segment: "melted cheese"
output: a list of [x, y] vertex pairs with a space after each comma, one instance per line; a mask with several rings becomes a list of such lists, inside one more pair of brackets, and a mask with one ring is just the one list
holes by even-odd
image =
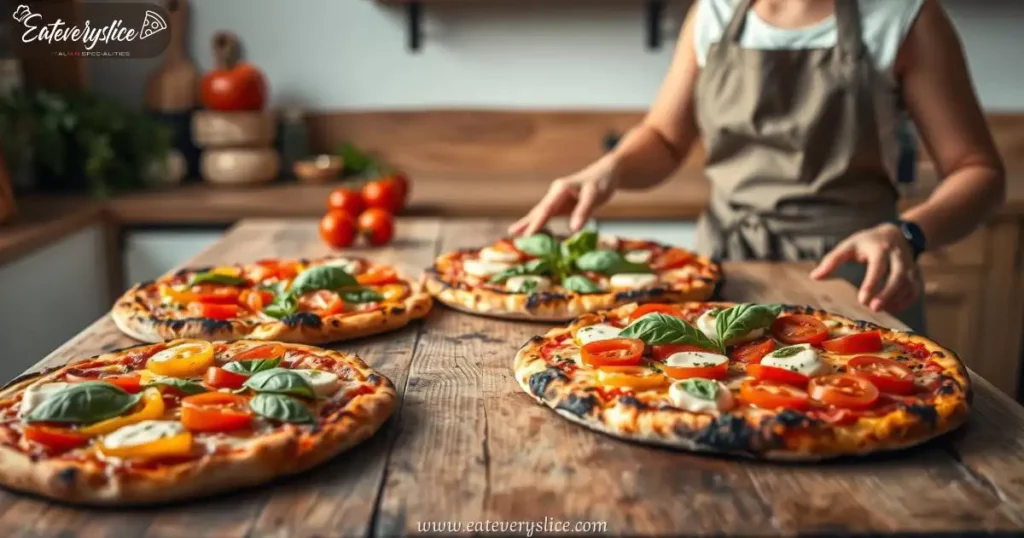
[[463, 262], [463, 268], [466, 273], [473, 276], [482, 277], [488, 277], [510, 268], [512, 264], [501, 262], [497, 262], [478, 259], [465, 259]]
[[338, 376], [331, 372], [308, 369], [295, 369], [294, 371], [300, 374], [305, 378], [312, 388], [317, 397], [322, 398], [328, 397], [336, 392], [340, 386], [340, 381]]
[[717, 381], [705, 380], [716, 384], [715, 399], [706, 399], [689, 392], [684, 388], [686, 380], [674, 382], [669, 388], [669, 398], [675, 406], [688, 411], [698, 413], [709, 413], [726, 411], [732, 408], [735, 403], [730, 390], [723, 384]]
[[609, 282], [611, 287], [616, 288], [638, 289], [653, 286], [660, 280], [656, 274], [648, 273], [622, 273], [611, 276]]
[[485, 247], [479, 251], [479, 256], [481, 260], [492, 262], [509, 263], [514, 263], [518, 261], [520, 257], [518, 253], [499, 249], [492, 247]]
[[[762, 365], [785, 369], [810, 377], [826, 374], [831, 371], [829, 364], [822, 360], [817, 350], [809, 344], [800, 344], [779, 349], [765, 356], [761, 361]], [[789, 356], [779, 356], [780, 351], [789, 350], [794, 347], [801, 349], [796, 353]]]
[[354, 274], [359, 270], [359, 262], [345, 258], [335, 258], [323, 262], [322, 265], [339, 267], [347, 273]]
[[[538, 291], [544, 291], [550, 289], [552, 283], [550, 279], [542, 276], [527, 275], [517, 276], [509, 277], [505, 284], [506, 290], [515, 293], [524, 293]], [[530, 281], [534, 283], [532, 289], [524, 290]]]
[[27, 415], [50, 396], [68, 387], [70, 383], [62, 382], [55, 382], [30, 386], [23, 394], [18, 414], [23, 417]]
[[599, 249], [612, 250], [617, 250], [620, 242], [617, 236], [604, 234], [598, 234], [598, 243], [597, 245]]
[[580, 328], [574, 336], [574, 341], [581, 346], [592, 342], [611, 339], [618, 337], [621, 329], [608, 324], [596, 324]]
[[177, 421], [155, 420], [147, 420], [141, 422], [122, 427], [103, 438], [103, 444], [110, 448], [118, 448], [141, 445], [177, 435], [185, 432], [186, 430], [183, 424]]
[[683, 352], [675, 353], [666, 358], [665, 365], [671, 367], [691, 368], [698, 367], [713, 367], [728, 362], [728, 357], [715, 353], [686, 351], [688, 352]]
[[[709, 338], [716, 341], [718, 340], [717, 327], [717, 311], [710, 310], [703, 313], [696, 321], [696, 327]], [[733, 345], [762, 337], [764, 334], [764, 328], [759, 329], [755, 329], [743, 335], [732, 338], [725, 342], [725, 345]]]
[[633, 250], [625, 253], [624, 256], [625, 260], [631, 263], [642, 264], [648, 263], [654, 254], [649, 250]]

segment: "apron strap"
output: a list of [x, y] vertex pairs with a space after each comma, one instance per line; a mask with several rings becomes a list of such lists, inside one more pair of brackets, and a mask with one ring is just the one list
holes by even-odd
[[841, 53], [849, 59], [854, 60], [860, 58], [864, 50], [861, 33], [861, 21], [858, 0], [835, 0], [835, 13], [837, 25], [837, 47]]
[[747, 13], [754, 0], [741, 0], [737, 6], [727, 26], [724, 31], [722, 38], [722, 43], [739, 44]]

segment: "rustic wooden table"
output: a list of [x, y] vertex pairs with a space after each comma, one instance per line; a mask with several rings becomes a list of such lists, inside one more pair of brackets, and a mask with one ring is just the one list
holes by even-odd
[[[546, 326], [473, 317], [438, 306], [426, 320], [398, 332], [337, 346], [357, 353], [393, 380], [403, 398], [399, 408], [380, 433], [361, 446], [308, 473], [259, 488], [192, 503], [135, 510], [78, 509], [0, 490], [0, 532], [3, 536], [168, 537], [271, 537], [417, 534], [439, 523], [480, 531], [524, 535], [528, 527], [502, 527], [496, 523], [535, 522], [552, 532], [564, 524], [603, 523], [605, 533], [639, 535], [885, 535], [958, 536], [984, 534], [1021, 535], [1024, 531], [1024, 409], [975, 376], [974, 412], [966, 426], [952, 435], [919, 448], [889, 456], [815, 465], [783, 465], [695, 455], [632, 444], [582, 429], [534, 403], [515, 383], [510, 366], [517, 347]], [[730, 263], [723, 295], [727, 300], [805, 303], [889, 325], [898, 325], [889, 315], [872, 315], [856, 304], [852, 287], [842, 282], [813, 283], [806, 278], [807, 266]], [[251, 260], [271, 256], [316, 256], [328, 252], [317, 238], [314, 221], [245, 221], [193, 261], [198, 265]], [[488, 220], [452, 221], [419, 219], [400, 222], [398, 242], [369, 254], [416, 274], [440, 251], [483, 243], [501, 235], [506, 223]], [[50, 366], [133, 343], [105, 317], [35, 366]]]

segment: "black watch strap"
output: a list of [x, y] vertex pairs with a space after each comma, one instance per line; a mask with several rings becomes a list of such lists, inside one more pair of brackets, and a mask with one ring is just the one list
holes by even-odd
[[894, 222], [899, 228], [902, 233], [912, 247], [914, 260], [917, 260], [921, 253], [925, 251], [926, 247], [926, 239], [922, 230], [918, 225], [910, 221], [899, 219]]

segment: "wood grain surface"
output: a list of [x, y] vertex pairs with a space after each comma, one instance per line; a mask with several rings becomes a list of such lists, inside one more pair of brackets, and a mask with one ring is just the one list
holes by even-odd
[[[335, 346], [358, 353], [397, 385], [402, 404], [380, 432], [361, 446], [310, 472], [261, 487], [198, 502], [135, 510], [81, 509], [0, 491], [0, 533], [4, 536], [49, 537], [278, 537], [389, 536], [422, 533], [431, 522], [534, 522], [542, 527], [533, 534], [549, 534], [554, 523], [598, 522], [606, 525], [604, 534], [704, 536], [848, 535], [853, 534], [907, 536], [1019, 535], [1024, 532], [1024, 409], [975, 375], [974, 409], [966, 427], [942, 439], [898, 454], [813, 465], [788, 465], [691, 454], [627, 443], [578, 427], [532, 401], [514, 382], [510, 363], [519, 345], [549, 326], [475, 317], [438, 306], [425, 320], [397, 332]], [[806, 278], [809, 265], [744, 263], [726, 265], [725, 300], [811, 304], [850, 316], [898, 327], [889, 315], [873, 315], [856, 304], [853, 288], [841, 281], [813, 282]], [[398, 243], [366, 253], [415, 274], [443, 250], [485, 243], [501, 235], [507, 222], [490, 219], [468, 220], [407, 219], [400, 222]], [[270, 256], [314, 256], [326, 253], [311, 220], [245, 221], [193, 261], [197, 264], [248, 261]], [[105, 317], [34, 367], [50, 366], [133, 343]]]

